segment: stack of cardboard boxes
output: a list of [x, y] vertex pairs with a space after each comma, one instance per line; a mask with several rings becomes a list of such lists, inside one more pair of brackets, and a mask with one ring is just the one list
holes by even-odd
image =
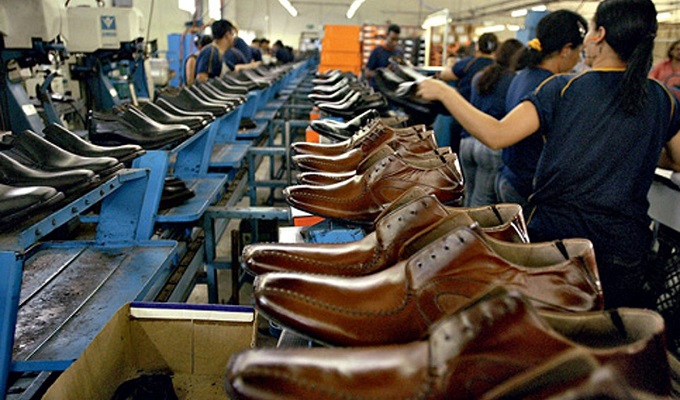
[[324, 36], [322, 40], [321, 63], [319, 67], [319, 71], [324, 71], [337, 69], [346, 72], [351, 72], [358, 76], [360, 75], [362, 62], [361, 57], [361, 48], [360, 41], [361, 27], [348, 25], [326, 25], [324, 28]]

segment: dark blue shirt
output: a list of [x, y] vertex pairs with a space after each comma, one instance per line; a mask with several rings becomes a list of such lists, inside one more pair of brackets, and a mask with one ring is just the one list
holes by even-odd
[[251, 47], [252, 56], [252, 60], [255, 61], [262, 61], [262, 53], [260, 49], [255, 47]]
[[241, 38], [237, 36], [234, 40], [233, 44], [233, 48], [234, 48], [240, 51], [244, 58], [245, 62], [246, 63], [247, 63], [251, 62], [252, 58], [252, 48]]
[[[526, 198], [532, 193], [532, 186], [537, 164], [543, 148], [543, 139], [540, 135], [535, 133], [514, 145], [503, 149], [502, 153], [503, 165], [501, 173], [519, 194]], [[518, 72], [509, 87], [505, 102], [506, 112], [510, 112], [514, 108], [529, 94], [533, 92], [543, 81], [553, 75], [551, 71], [541, 68], [529, 67]]]
[[638, 259], [642, 251], [647, 251], [650, 237], [647, 194], [651, 185], [662, 147], [680, 130], [680, 118], [677, 101], [663, 85], [651, 79], [647, 81], [648, 100], [640, 113], [631, 116], [622, 110], [622, 101], [617, 88], [621, 86], [623, 70], [591, 70], [576, 76], [558, 75], [542, 84], [528, 99], [535, 105], [540, 119], [539, 133], [547, 139], [536, 171], [535, 190], [529, 201], [536, 207], [531, 223], [532, 230], [540, 233], [540, 240], [576, 237], [583, 237], [592, 240], [596, 252], [612, 253]]
[[[490, 93], [483, 95], [480, 94], [477, 88], [478, 82], [482, 74], [478, 74], [473, 78], [472, 85], [472, 89], [470, 102], [478, 109], [490, 115], [499, 120], [503, 118], [506, 114], [505, 103], [507, 92], [515, 74], [509, 71], [504, 73], [496, 84], [494, 88]], [[470, 136], [467, 132], [463, 131], [466, 138]]]
[[217, 46], [211, 44], [204, 47], [200, 52], [197, 59], [195, 72], [196, 76], [200, 73], [208, 73], [209, 78], [218, 77], [221, 75], [222, 69], [222, 56], [221, 58]]
[[275, 50], [274, 55], [275, 58], [281, 63], [287, 63], [291, 61], [292, 61], [292, 54], [291, 54], [283, 47], [279, 47]]
[[485, 57], [466, 57], [454, 64], [452, 70], [458, 79], [456, 86], [459, 92], [465, 99], [470, 100], [472, 80], [475, 75], [482, 70], [493, 63], [493, 59]]
[[241, 51], [237, 49], [232, 47], [225, 52], [224, 57], [224, 62], [231, 71], [235, 71], [235, 66], [239, 64], [246, 64], [245, 57]]
[[[374, 48], [371, 52], [367, 61], [366, 65], [366, 69], [371, 70], [376, 70], [380, 68], [384, 68], [388, 66], [390, 57], [395, 56], [402, 56], [401, 48], [397, 48], [393, 52], [380, 45]], [[369, 79], [369, 84], [374, 87], [375, 86], [375, 82], [373, 78]]]

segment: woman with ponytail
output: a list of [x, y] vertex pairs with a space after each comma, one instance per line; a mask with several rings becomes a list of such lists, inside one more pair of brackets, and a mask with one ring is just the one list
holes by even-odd
[[[501, 163], [501, 151], [491, 149], [468, 134], [464, 134], [461, 142], [459, 155], [465, 180], [465, 205], [469, 207], [498, 203], [495, 188], [495, 183]], [[476, 108], [498, 119], [506, 116], [505, 103], [507, 91], [514, 76], [514, 72], [512, 64], [515, 54], [524, 47], [521, 42], [515, 39], [509, 39], [504, 42], [495, 53], [495, 62], [476, 74], [472, 81], [470, 101]]]
[[[680, 172], [680, 118], [677, 101], [662, 83], [646, 78], [652, 59], [653, 43], [657, 28], [655, 7], [651, 0], [605, 0], [599, 4], [582, 46], [591, 70], [578, 75], [555, 75], [543, 83], [500, 121], [477, 110], [453, 90], [437, 81], [428, 79], [419, 84], [418, 95], [430, 100], [440, 100], [471, 134], [491, 148], [502, 148], [512, 145], [538, 131], [545, 143], [537, 168], [530, 200], [529, 233], [532, 241], [546, 241], [577, 237], [589, 239], [593, 243], [607, 308], [625, 306], [652, 307], [642, 285], [645, 280], [646, 259], [651, 243], [647, 197], [657, 165]], [[582, 50], [580, 45], [572, 51]]]
[[[524, 97], [534, 91], [541, 82], [555, 74], [570, 72], [580, 59], [580, 53], [575, 50], [583, 44], [583, 38], [587, 30], [587, 21], [576, 13], [565, 10], [558, 10], [547, 15], [540, 20], [537, 27], [536, 38], [531, 40], [516, 62], [516, 70], [520, 71], [511, 83], [506, 99], [505, 108], [507, 113], [520, 103]], [[520, 204], [527, 212], [528, 198], [532, 191], [532, 184], [538, 162], [543, 146], [543, 140], [539, 134], [534, 134], [514, 145], [502, 150], [503, 165], [496, 181], [496, 193], [502, 202]]]

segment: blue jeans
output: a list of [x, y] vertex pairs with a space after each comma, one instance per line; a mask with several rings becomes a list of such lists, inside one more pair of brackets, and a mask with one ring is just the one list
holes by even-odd
[[451, 116], [439, 115], [434, 119], [433, 128], [438, 147], [445, 147], [450, 146], [453, 153], [458, 153], [460, 144], [460, 133], [462, 129], [461, 125]]
[[464, 206], [469, 207], [484, 206], [498, 203], [496, 194], [495, 185], [502, 161], [502, 154], [500, 150], [492, 150], [474, 137], [466, 137], [461, 140], [459, 155], [465, 183], [465, 199]]
[[530, 211], [527, 198], [518, 193], [516, 189], [512, 185], [503, 175], [499, 173], [496, 182], [496, 192], [499, 199], [502, 203], [514, 203], [519, 204], [522, 208], [525, 218], [529, 216]]

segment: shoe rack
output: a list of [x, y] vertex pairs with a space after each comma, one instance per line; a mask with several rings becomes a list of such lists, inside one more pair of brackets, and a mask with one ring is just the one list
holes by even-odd
[[[209, 172], [211, 158], [216, 147], [224, 141], [250, 146], [250, 140], [238, 140], [236, 132], [244, 111], [254, 116], [261, 110], [282, 108], [279, 103], [271, 104], [277, 94], [287, 87], [292, 78], [306, 72], [312, 63], [305, 62], [267, 89], [249, 95], [246, 103], [221, 117], [174, 148], [151, 150], [133, 161], [132, 168], [124, 170], [94, 189], [54, 211], [40, 212], [10, 232], [0, 234], [0, 347], [0, 393], [6, 393], [9, 372], [57, 371], [66, 369], [119, 308], [129, 301], [153, 301], [173, 273], [184, 251], [178, 241], [158, 239], [158, 227], [196, 225], [207, 217], [209, 207], [221, 198], [232, 174]], [[171, 176], [179, 177], [196, 196], [181, 205], [167, 210], [157, 211], [166, 178]], [[215, 234], [199, 249], [177, 287], [192, 286], [191, 279], [209, 258], [208, 248], [213, 248], [226, 227], [225, 220], [222, 224], [211, 223], [211, 233]], [[61, 228], [66, 229], [75, 219], [94, 228], [91, 238], [69, 241], [50, 241], [48, 236]], [[234, 194], [230, 200], [239, 201], [242, 194]]]
[[[417, 64], [421, 51], [424, 55], [424, 44], [422, 36], [423, 32], [422, 28], [418, 26], [403, 25], [405, 26], [400, 26], [401, 30], [399, 45], [403, 51], [404, 59], [415, 65], [423, 65]], [[361, 28], [361, 41], [362, 67], [365, 66], [371, 53], [376, 46], [383, 45], [388, 25], [363, 24]]]

